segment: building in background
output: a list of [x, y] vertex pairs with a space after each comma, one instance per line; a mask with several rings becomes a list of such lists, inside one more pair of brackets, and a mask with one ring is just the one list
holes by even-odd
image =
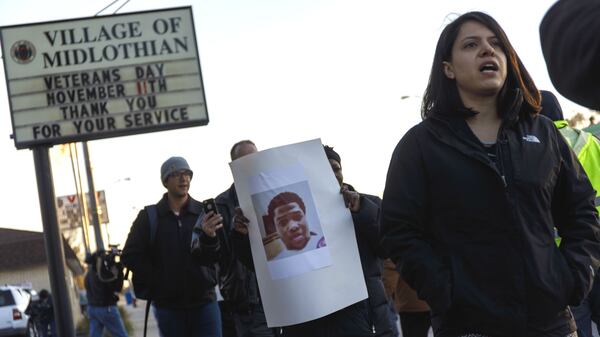
[[[39, 232], [0, 228], [0, 284], [30, 285], [35, 290], [39, 292], [42, 288], [51, 291], [48, 271], [48, 267], [43, 233]], [[81, 317], [81, 313], [79, 309], [79, 290], [83, 288], [83, 280], [84, 270], [82, 264], [68, 244], [63, 239], [63, 248], [65, 252], [66, 269], [68, 274], [66, 277], [68, 286], [71, 291], [69, 292], [74, 322], [78, 322]]]

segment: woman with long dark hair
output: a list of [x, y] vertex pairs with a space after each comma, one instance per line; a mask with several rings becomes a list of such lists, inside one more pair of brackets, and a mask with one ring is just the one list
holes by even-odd
[[[579, 163], [550, 120], [539, 116], [540, 94], [499, 24], [489, 15], [479, 12], [470, 12], [458, 17], [443, 30], [438, 42], [428, 85], [423, 98], [422, 111], [423, 122], [414, 127], [401, 139], [391, 159], [382, 205], [382, 242], [403, 277], [431, 307], [433, 328], [436, 336], [571, 336], [577, 330], [567, 305], [578, 304], [589, 291], [594, 273], [600, 264], [600, 229], [594, 203], [595, 193]], [[563, 240], [559, 249], [554, 242], [555, 226]]]

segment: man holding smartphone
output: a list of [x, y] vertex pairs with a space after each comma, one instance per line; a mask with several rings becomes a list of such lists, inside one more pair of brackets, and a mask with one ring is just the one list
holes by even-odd
[[[273, 329], [267, 327], [266, 320], [259, 294], [255, 273], [243, 265], [239, 260], [229, 240], [226, 241], [227, 249], [233, 254], [228, 263], [219, 265], [219, 287], [224, 299], [220, 304], [223, 321], [223, 337], [271, 337], [275, 336]], [[224, 231], [229, 234], [232, 228], [235, 209], [239, 204], [234, 184], [230, 188], [219, 195], [216, 199], [216, 206], [223, 219]], [[249, 140], [242, 140], [233, 145], [230, 152], [231, 160], [233, 161], [244, 156], [258, 152], [255, 144]]]
[[[122, 261], [134, 274], [136, 278], [143, 279], [145, 284], [149, 284], [150, 296], [161, 337], [196, 337], [221, 336], [221, 320], [214, 289], [216, 282], [215, 263], [223, 256], [217, 231], [222, 227], [222, 217], [215, 213], [204, 214], [202, 203], [194, 199], [188, 194], [193, 174], [186, 160], [181, 157], [171, 157], [161, 165], [161, 181], [167, 191], [156, 205], [148, 206], [140, 211], [131, 228], [122, 255]], [[199, 234], [198, 249], [192, 252], [190, 245], [193, 231]], [[150, 213], [149, 208], [155, 208], [156, 214]], [[151, 227], [151, 221], [156, 225]]]

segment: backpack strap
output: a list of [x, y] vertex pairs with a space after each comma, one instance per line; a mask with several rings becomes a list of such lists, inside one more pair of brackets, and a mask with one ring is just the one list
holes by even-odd
[[[158, 215], [157, 206], [154, 204], [152, 205], [145, 206], [145, 209], [148, 216], [150, 228], [150, 245], [153, 246], [156, 236], [158, 224]], [[146, 303], [144, 325], [143, 337], [147, 337], [147, 324], [149, 312], [151, 304], [151, 299], [148, 299]]]
[[151, 304], [151, 302], [149, 299], [146, 303], [145, 313], [144, 324], [143, 337], [147, 337], [147, 325], [149, 312]]
[[150, 245], [153, 245], [154, 243], [157, 231], [158, 223], [158, 214], [157, 207], [155, 204], [146, 206], [145, 207], [149, 220], [150, 228]]

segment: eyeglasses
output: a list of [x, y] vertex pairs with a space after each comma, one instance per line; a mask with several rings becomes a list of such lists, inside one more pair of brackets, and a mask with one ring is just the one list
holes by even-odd
[[169, 178], [175, 178], [177, 179], [183, 176], [184, 177], [191, 178], [192, 176], [192, 172], [188, 170], [181, 170], [171, 173], [169, 176]]

